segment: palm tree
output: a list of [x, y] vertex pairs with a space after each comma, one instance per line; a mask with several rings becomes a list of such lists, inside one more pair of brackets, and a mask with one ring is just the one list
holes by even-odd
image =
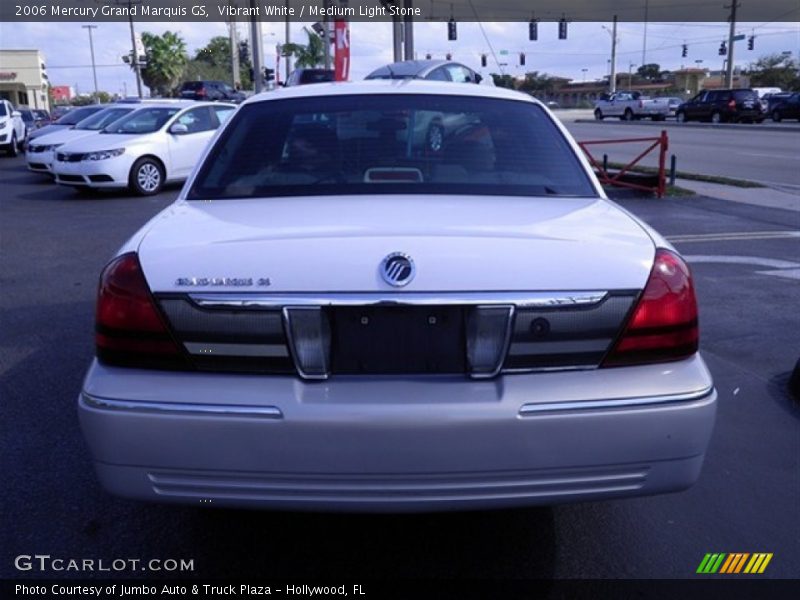
[[167, 31], [160, 36], [146, 32], [142, 32], [142, 42], [144, 46], [146, 55], [146, 65], [141, 70], [143, 82], [158, 96], [169, 96], [173, 88], [180, 82], [188, 62], [185, 43], [179, 34]]
[[308, 38], [308, 45], [290, 43], [283, 46], [285, 52], [291, 55], [295, 56], [295, 68], [314, 68], [320, 66], [324, 63], [325, 56], [324, 51], [324, 43], [328, 42], [308, 29], [304, 27], [306, 33]]

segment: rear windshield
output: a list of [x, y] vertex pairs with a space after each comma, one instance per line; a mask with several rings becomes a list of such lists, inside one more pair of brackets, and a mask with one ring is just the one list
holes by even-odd
[[300, 81], [302, 84], [306, 84], [328, 82], [332, 82], [334, 79], [334, 74], [332, 71], [320, 70], [306, 70], [301, 72]]
[[408, 193], [441, 194], [595, 196], [594, 187], [565, 138], [539, 105], [522, 101], [455, 96], [381, 94], [266, 101], [244, 106], [234, 116], [204, 162], [190, 190], [189, 199], [238, 198], [297, 195]]
[[190, 90], [195, 91], [200, 89], [205, 86], [203, 81], [192, 81], [190, 82], [185, 82], [181, 89], [184, 90]]
[[758, 100], [758, 95], [754, 91], [746, 90], [738, 90], [733, 92], [733, 96], [736, 101], [753, 100]]
[[60, 125], [75, 125], [82, 120], [103, 109], [103, 106], [91, 106], [87, 107], [83, 107], [72, 110], [67, 113], [55, 122]]
[[102, 131], [106, 133], [121, 134], [142, 134], [154, 132], [158, 130], [165, 125], [170, 118], [179, 112], [180, 108], [143, 108], [132, 113], [128, 116], [114, 122]]
[[133, 107], [116, 107], [114, 108], [108, 108], [97, 113], [81, 121], [76, 125], [76, 129], [83, 130], [98, 131], [133, 111]]

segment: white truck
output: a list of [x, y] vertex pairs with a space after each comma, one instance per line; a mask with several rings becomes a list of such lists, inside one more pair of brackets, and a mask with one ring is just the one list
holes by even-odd
[[654, 120], [664, 120], [671, 114], [668, 104], [642, 96], [640, 92], [622, 91], [603, 95], [595, 102], [594, 117], [598, 120], [602, 120], [606, 117], [617, 117], [623, 120], [632, 120], [644, 118], [650, 118]]

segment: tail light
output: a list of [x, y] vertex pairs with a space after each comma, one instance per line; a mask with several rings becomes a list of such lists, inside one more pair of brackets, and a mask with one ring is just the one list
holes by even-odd
[[736, 108], [736, 101], [733, 99], [731, 99], [728, 103], [728, 108], [732, 110], [735, 110]]
[[639, 100], [638, 106], [640, 107], [638, 108], [643, 108], [644, 106], [644, 104], [642, 100]]
[[601, 366], [608, 367], [671, 361], [689, 357], [697, 351], [699, 339], [696, 298], [689, 268], [680, 256], [666, 249], [658, 249], [650, 276], [643, 292], [629, 319], [621, 336], [603, 362]]
[[207, 93], [205, 87], [201, 87], [197, 92], [197, 96], [202, 97], [206, 97]]
[[116, 258], [108, 264], [101, 275], [99, 287], [96, 314], [96, 352], [101, 362], [124, 366], [139, 366], [173, 368], [184, 366], [183, 353], [172, 337], [157, 307], [144, 277], [137, 255], [132, 252]]

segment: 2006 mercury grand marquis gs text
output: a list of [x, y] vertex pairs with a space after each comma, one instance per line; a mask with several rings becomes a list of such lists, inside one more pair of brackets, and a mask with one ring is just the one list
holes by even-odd
[[133, 236], [102, 272], [96, 316], [96, 357], [88, 372], [79, 401], [80, 420], [104, 488], [116, 494], [140, 499], [273, 508], [388, 511], [498, 507], [651, 494], [685, 489], [697, 480], [714, 423], [717, 395], [698, 349], [697, 309], [691, 275], [684, 261], [661, 236], [608, 200], [570, 136], [537, 100], [504, 89], [431, 82], [371, 82], [293, 87], [249, 99], [217, 133], [176, 201]]

